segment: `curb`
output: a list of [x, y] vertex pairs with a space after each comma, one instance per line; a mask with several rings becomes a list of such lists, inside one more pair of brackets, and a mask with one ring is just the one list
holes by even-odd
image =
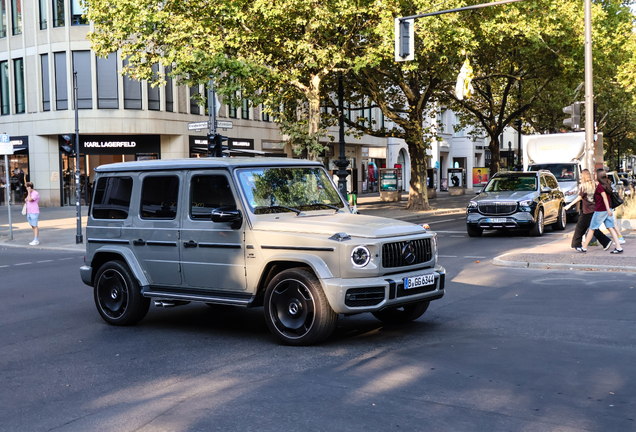
[[0, 241], [0, 247], [21, 248], [43, 250], [47, 250], [68, 251], [86, 253], [85, 247], [81, 249], [68, 247], [70, 248], [61, 247], [45, 246], [40, 245], [36, 246], [32, 246], [27, 244], [23, 245], [24, 244], [13, 244], [9, 240], [5, 241]]
[[632, 272], [636, 272], [636, 267], [628, 266], [591, 265], [585, 264], [548, 263], [542, 263], [522, 261], [505, 261], [500, 258], [509, 254], [505, 254], [500, 256], [493, 258], [492, 263], [494, 265], [504, 267], [521, 268], [540, 269], [563, 270], [594, 271], [611, 271]]

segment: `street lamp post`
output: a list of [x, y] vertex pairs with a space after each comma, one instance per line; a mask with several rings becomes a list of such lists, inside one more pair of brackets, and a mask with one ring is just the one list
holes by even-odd
[[345, 152], [344, 116], [344, 98], [343, 77], [341, 72], [338, 78], [338, 98], [339, 120], [339, 157], [335, 164], [339, 169], [336, 174], [338, 177], [338, 188], [343, 198], [347, 199], [347, 181], [346, 179], [348, 175], [346, 169], [350, 162], [346, 159]]
[[75, 114], [75, 141], [76, 163], [75, 172], [76, 194], [76, 213], [77, 223], [76, 244], [83, 243], [83, 239], [81, 223], [80, 180], [80, 157], [79, 134], [78, 105], [77, 71], [73, 71], [73, 91]]

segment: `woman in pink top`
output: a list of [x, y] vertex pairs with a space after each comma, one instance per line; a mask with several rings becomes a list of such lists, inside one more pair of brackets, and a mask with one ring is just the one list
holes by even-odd
[[39, 193], [33, 189], [33, 182], [27, 182], [26, 186], [28, 193], [26, 200], [27, 214], [27, 219], [32, 228], [34, 236], [34, 240], [28, 244], [32, 245], [39, 245], [39, 230], [38, 226], [39, 212]]

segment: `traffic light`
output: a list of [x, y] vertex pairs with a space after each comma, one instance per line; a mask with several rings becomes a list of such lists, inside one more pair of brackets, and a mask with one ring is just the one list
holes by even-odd
[[208, 134], [207, 139], [208, 137], [208, 157], [222, 157], [223, 146], [223, 142], [228, 140], [228, 138], [219, 134]]
[[66, 142], [64, 144], [60, 144], [61, 149], [68, 155], [71, 156], [75, 156], [75, 135], [73, 134], [69, 134], [65, 135], [62, 135], [62, 139]]
[[406, 20], [401, 20], [398, 18], [395, 19], [395, 62], [414, 60], [414, 19]]
[[571, 105], [563, 108], [563, 112], [570, 115], [570, 118], [566, 118], [563, 122], [564, 125], [570, 127], [574, 131], [580, 130], [581, 112], [581, 102], [575, 102]]

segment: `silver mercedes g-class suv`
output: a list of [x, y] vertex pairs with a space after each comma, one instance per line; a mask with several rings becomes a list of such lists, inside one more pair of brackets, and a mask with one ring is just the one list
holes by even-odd
[[426, 311], [430, 302], [444, 295], [445, 269], [437, 265], [436, 235], [421, 226], [396, 220], [353, 214], [322, 165], [316, 162], [268, 158], [207, 158], [117, 163], [98, 167], [86, 231], [87, 243], [85, 264], [80, 270], [82, 281], [93, 288], [97, 310], [108, 324], [131, 325], [145, 318], [152, 300], [156, 306], [166, 307], [198, 302], [249, 307], [264, 306], [265, 319], [272, 333], [285, 343], [293, 345], [309, 345], [325, 339], [333, 332], [339, 314], [349, 315], [368, 311], [386, 323], [406, 322], [417, 319]]

